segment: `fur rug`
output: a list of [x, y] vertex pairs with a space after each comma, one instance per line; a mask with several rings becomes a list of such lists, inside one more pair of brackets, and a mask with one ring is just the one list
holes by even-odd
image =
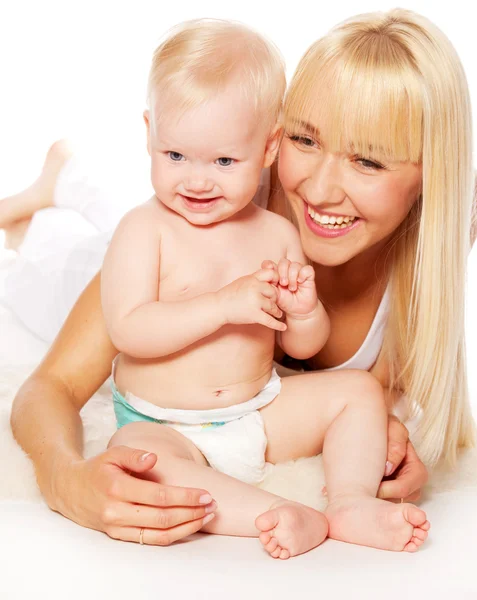
[[[22, 365], [14, 367], [2, 367], [0, 374], [0, 471], [2, 475], [0, 483], [0, 500], [12, 500], [42, 502], [42, 498], [37, 486], [32, 463], [13, 438], [9, 422], [11, 405], [17, 390], [35, 366]], [[320, 509], [324, 508], [326, 501], [321, 492], [324, 481], [322, 461], [320, 456], [269, 467], [267, 476], [261, 487], [277, 494]], [[115, 423], [109, 385], [105, 384], [83, 410], [85, 457], [91, 457], [103, 451], [115, 429]], [[477, 449], [463, 453], [456, 469], [450, 472], [441, 468], [435, 470], [426, 489], [427, 496], [459, 489], [473, 487], [477, 488]]]

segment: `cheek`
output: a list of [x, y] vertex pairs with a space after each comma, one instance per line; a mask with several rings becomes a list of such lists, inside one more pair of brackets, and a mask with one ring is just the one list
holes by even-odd
[[391, 230], [397, 227], [404, 219], [409, 211], [412, 204], [409, 199], [409, 190], [403, 190], [401, 186], [396, 186], [395, 182], [379, 180], [379, 177], [366, 183], [354, 185], [349, 191], [349, 196], [362, 217], [372, 224], [373, 222], [382, 226], [387, 230]]

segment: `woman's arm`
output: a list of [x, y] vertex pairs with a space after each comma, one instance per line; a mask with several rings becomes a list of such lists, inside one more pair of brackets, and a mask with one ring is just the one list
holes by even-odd
[[[113, 537], [125, 539], [125, 530], [138, 535], [141, 527], [158, 528], [156, 543], [165, 544], [195, 532], [202, 526], [202, 520], [206, 513], [204, 503], [211, 503], [206, 491], [168, 487], [131, 476], [129, 472], [139, 473], [149, 470], [157, 461], [153, 454], [141, 461], [144, 451], [123, 447], [113, 448], [91, 459], [83, 460], [82, 427], [79, 411], [110, 374], [112, 361], [117, 352], [108, 337], [102, 313], [100, 299], [100, 277], [98, 273], [80, 297], [47, 355], [39, 366], [21, 387], [13, 403], [11, 425], [15, 438], [33, 461], [40, 490], [51, 508], [84, 526], [104, 531]], [[139, 513], [133, 504], [146, 505]]]

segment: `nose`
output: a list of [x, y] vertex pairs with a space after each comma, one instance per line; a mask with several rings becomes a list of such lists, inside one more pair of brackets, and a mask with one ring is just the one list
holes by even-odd
[[343, 188], [343, 176], [340, 156], [332, 153], [325, 153], [321, 158], [308, 182], [306, 190], [307, 201], [310, 205], [317, 206], [333, 205], [341, 203], [345, 199], [346, 194]]
[[186, 176], [183, 183], [186, 191], [191, 192], [196, 194], [205, 193], [209, 193], [214, 188], [214, 183], [211, 177], [209, 177], [205, 170], [201, 168], [192, 168]]

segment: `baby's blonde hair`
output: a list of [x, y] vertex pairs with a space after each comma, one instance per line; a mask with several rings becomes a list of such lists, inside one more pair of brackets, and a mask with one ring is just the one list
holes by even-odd
[[[237, 84], [237, 94], [241, 94], [251, 104], [261, 125], [272, 128], [279, 118], [286, 86], [284, 61], [275, 45], [251, 29], [238, 22], [213, 19], [198, 19], [182, 23], [170, 30], [166, 38], [154, 52], [148, 83], [148, 104], [152, 105], [152, 100], [156, 95], [179, 116], [185, 112], [198, 106], [224, 90], [231, 84]], [[160, 121], [162, 115], [155, 115]]]
[[383, 352], [390, 366], [390, 387], [405, 393], [410, 417], [422, 409], [416, 438], [423, 461], [432, 465], [442, 457], [454, 463], [458, 448], [475, 444], [475, 430], [468, 397], [464, 333], [466, 264], [469, 251], [471, 206], [473, 194], [472, 131], [469, 91], [463, 69], [453, 46], [441, 31], [425, 18], [407, 10], [396, 9], [389, 12], [360, 15], [341, 24], [311, 46], [300, 62], [285, 99], [284, 126], [292, 131], [296, 120], [313, 123], [326, 130], [327, 150], [351, 152], [373, 160], [409, 161], [422, 164], [422, 191], [406, 219], [397, 230], [387, 250], [392, 296]]

